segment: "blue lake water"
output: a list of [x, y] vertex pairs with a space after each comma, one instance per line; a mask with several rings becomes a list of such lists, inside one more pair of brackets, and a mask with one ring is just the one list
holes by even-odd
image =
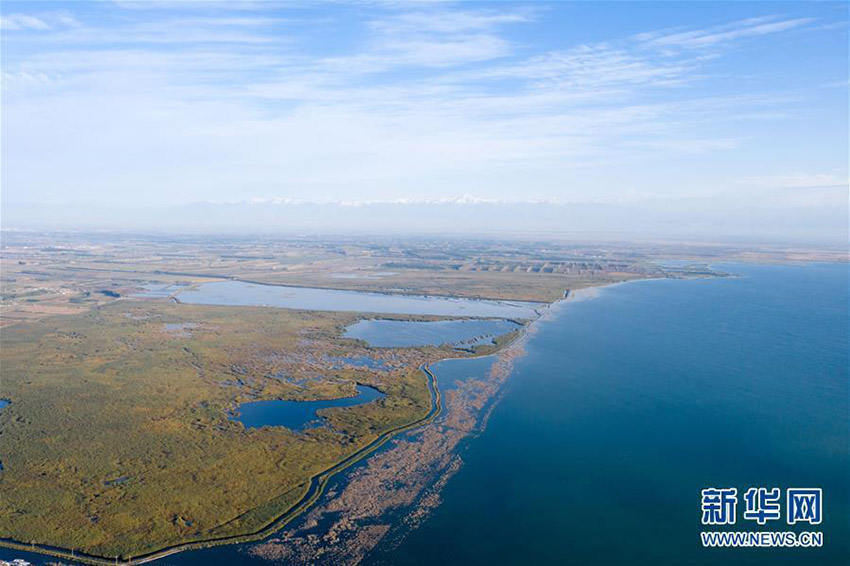
[[[464, 464], [442, 492], [443, 502], [418, 530], [412, 531], [395, 550], [372, 552], [365, 564], [433, 565], [438, 564], [831, 564], [850, 565], [850, 405], [848, 387], [848, 267], [844, 265], [777, 266], [723, 265], [720, 269], [742, 275], [729, 279], [647, 281], [609, 287], [592, 299], [561, 304], [528, 339], [526, 356], [519, 358], [483, 433], [464, 443]], [[823, 487], [825, 547], [821, 549], [703, 549], [700, 545], [700, 489], [710, 486], [750, 487]], [[173, 555], [161, 561], [163, 565], [267, 564], [230, 546]], [[493, 358], [445, 361], [433, 366], [441, 390], [490, 370]], [[42, 565], [50, 560], [42, 556], [0, 549], [0, 558], [24, 557]], [[759, 530], [740, 517], [734, 529]], [[781, 522], [772, 529], [800, 531]]]
[[442, 361], [432, 365], [431, 369], [435, 377], [440, 391], [445, 392], [455, 388], [459, 382], [479, 378], [488, 374], [497, 359], [495, 356], [485, 356], [483, 357], [464, 359], [450, 359]]
[[346, 328], [344, 337], [364, 340], [372, 346], [381, 347], [401, 347], [449, 344], [458, 347], [469, 347], [487, 344], [491, 344], [494, 338], [521, 328], [518, 324], [509, 320], [497, 319], [474, 320], [470, 319], [435, 321], [403, 321], [380, 319], [367, 319], [358, 322]]
[[[850, 456], [850, 409], [848, 399], [848, 269], [846, 265], [776, 266], [724, 265], [723, 269], [743, 276], [721, 280], [649, 281], [616, 286], [603, 290], [596, 299], [563, 304], [529, 341], [483, 434], [467, 443], [463, 467], [444, 489], [442, 506], [392, 552], [375, 552], [365, 563], [417, 565], [462, 564], [850, 564]], [[751, 487], [790, 487], [822, 487], [824, 519], [819, 528], [826, 538], [823, 549], [703, 549], [700, 544], [700, 489], [712, 486]], [[737, 530], [759, 530], [755, 522], [738, 517]], [[786, 525], [784, 519], [768, 527], [780, 531], [802, 529]]]
[[239, 281], [223, 281], [207, 283], [179, 293], [180, 302], [195, 304], [246, 306], [268, 306], [281, 308], [391, 314], [519, 318], [529, 319], [536, 317], [535, 310], [543, 305], [536, 303], [479, 300], [439, 297], [400, 295], [324, 289], [253, 284]]
[[266, 426], [282, 426], [294, 430], [301, 430], [318, 419], [317, 411], [322, 409], [348, 407], [367, 403], [381, 398], [385, 395], [372, 387], [357, 385], [357, 396], [336, 399], [307, 401], [277, 400], [267, 400], [248, 402], [240, 405], [238, 414], [234, 418], [240, 422], [247, 428], [256, 428]]

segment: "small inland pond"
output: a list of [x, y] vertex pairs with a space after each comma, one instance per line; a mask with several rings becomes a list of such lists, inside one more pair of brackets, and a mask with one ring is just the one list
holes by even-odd
[[360, 339], [375, 347], [405, 347], [447, 344], [457, 348], [491, 344], [496, 337], [518, 330], [522, 327], [519, 323], [504, 319], [470, 319], [427, 321], [414, 321], [379, 319], [365, 319], [347, 327], [344, 334], [346, 338]]
[[334, 399], [305, 401], [283, 400], [266, 400], [247, 402], [240, 405], [237, 414], [232, 417], [241, 423], [247, 428], [257, 428], [267, 426], [281, 426], [297, 431], [305, 428], [312, 423], [318, 423], [320, 419], [316, 412], [322, 409], [349, 407], [368, 403], [386, 396], [375, 388], [357, 384], [357, 396]]

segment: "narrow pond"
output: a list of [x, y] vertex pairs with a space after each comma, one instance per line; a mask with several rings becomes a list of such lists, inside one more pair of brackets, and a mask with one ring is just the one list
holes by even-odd
[[265, 306], [294, 309], [393, 314], [456, 316], [530, 319], [536, 316], [535, 310], [546, 305], [531, 302], [501, 301], [406, 295], [398, 295], [379, 293], [256, 284], [239, 281], [221, 281], [206, 283], [179, 293], [179, 300], [184, 303], [195, 304], [241, 306]]
[[405, 321], [378, 319], [362, 320], [346, 328], [344, 337], [363, 340], [371, 346], [382, 347], [403, 347], [450, 344], [455, 347], [471, 347], [479, 345], [491, 344], [495, 338], [521, 328], [520, 324], [506, 319], [490, 319], [478, 320], [474, 319], [431, 321]]

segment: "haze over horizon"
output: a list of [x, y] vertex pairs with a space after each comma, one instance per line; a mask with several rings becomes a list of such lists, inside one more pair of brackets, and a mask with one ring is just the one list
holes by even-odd
[[345, 231], [618, 233], [676, 238], [799, 241], [846, 245], [848, 237], [848, 7], [846, 3], [411, 3], [323, 4], [292, 2], [6, 2], [2, 6], [2, 227], [256, 231], [330, 230]]

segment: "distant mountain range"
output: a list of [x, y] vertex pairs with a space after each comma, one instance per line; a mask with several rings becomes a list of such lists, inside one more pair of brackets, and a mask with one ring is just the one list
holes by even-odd
[[507, 236], [525, 234], [572, 237], [577, 236], [623, 238], [637, 237], [713, 241], [750, 240], [847, 244], [847, 210], [819, 208], [802, 209], [774, 206], [725, 207], [720, 211], [714, 201], [694, 199], [644, 201], [625, 204], [498, 201], [464, 196], [455, 199], [333, 202], [313, 202], [288, 199], [255, 200], [238, 203], [216, 203], [202, 202], [178, 206], [122, 207], [116, 206], [52, 205], [25, 203], [2, 203], [0, 223], [4, 229], [91, 229], [234, 233], [387, 233], [434, 234], [475, 233]]

